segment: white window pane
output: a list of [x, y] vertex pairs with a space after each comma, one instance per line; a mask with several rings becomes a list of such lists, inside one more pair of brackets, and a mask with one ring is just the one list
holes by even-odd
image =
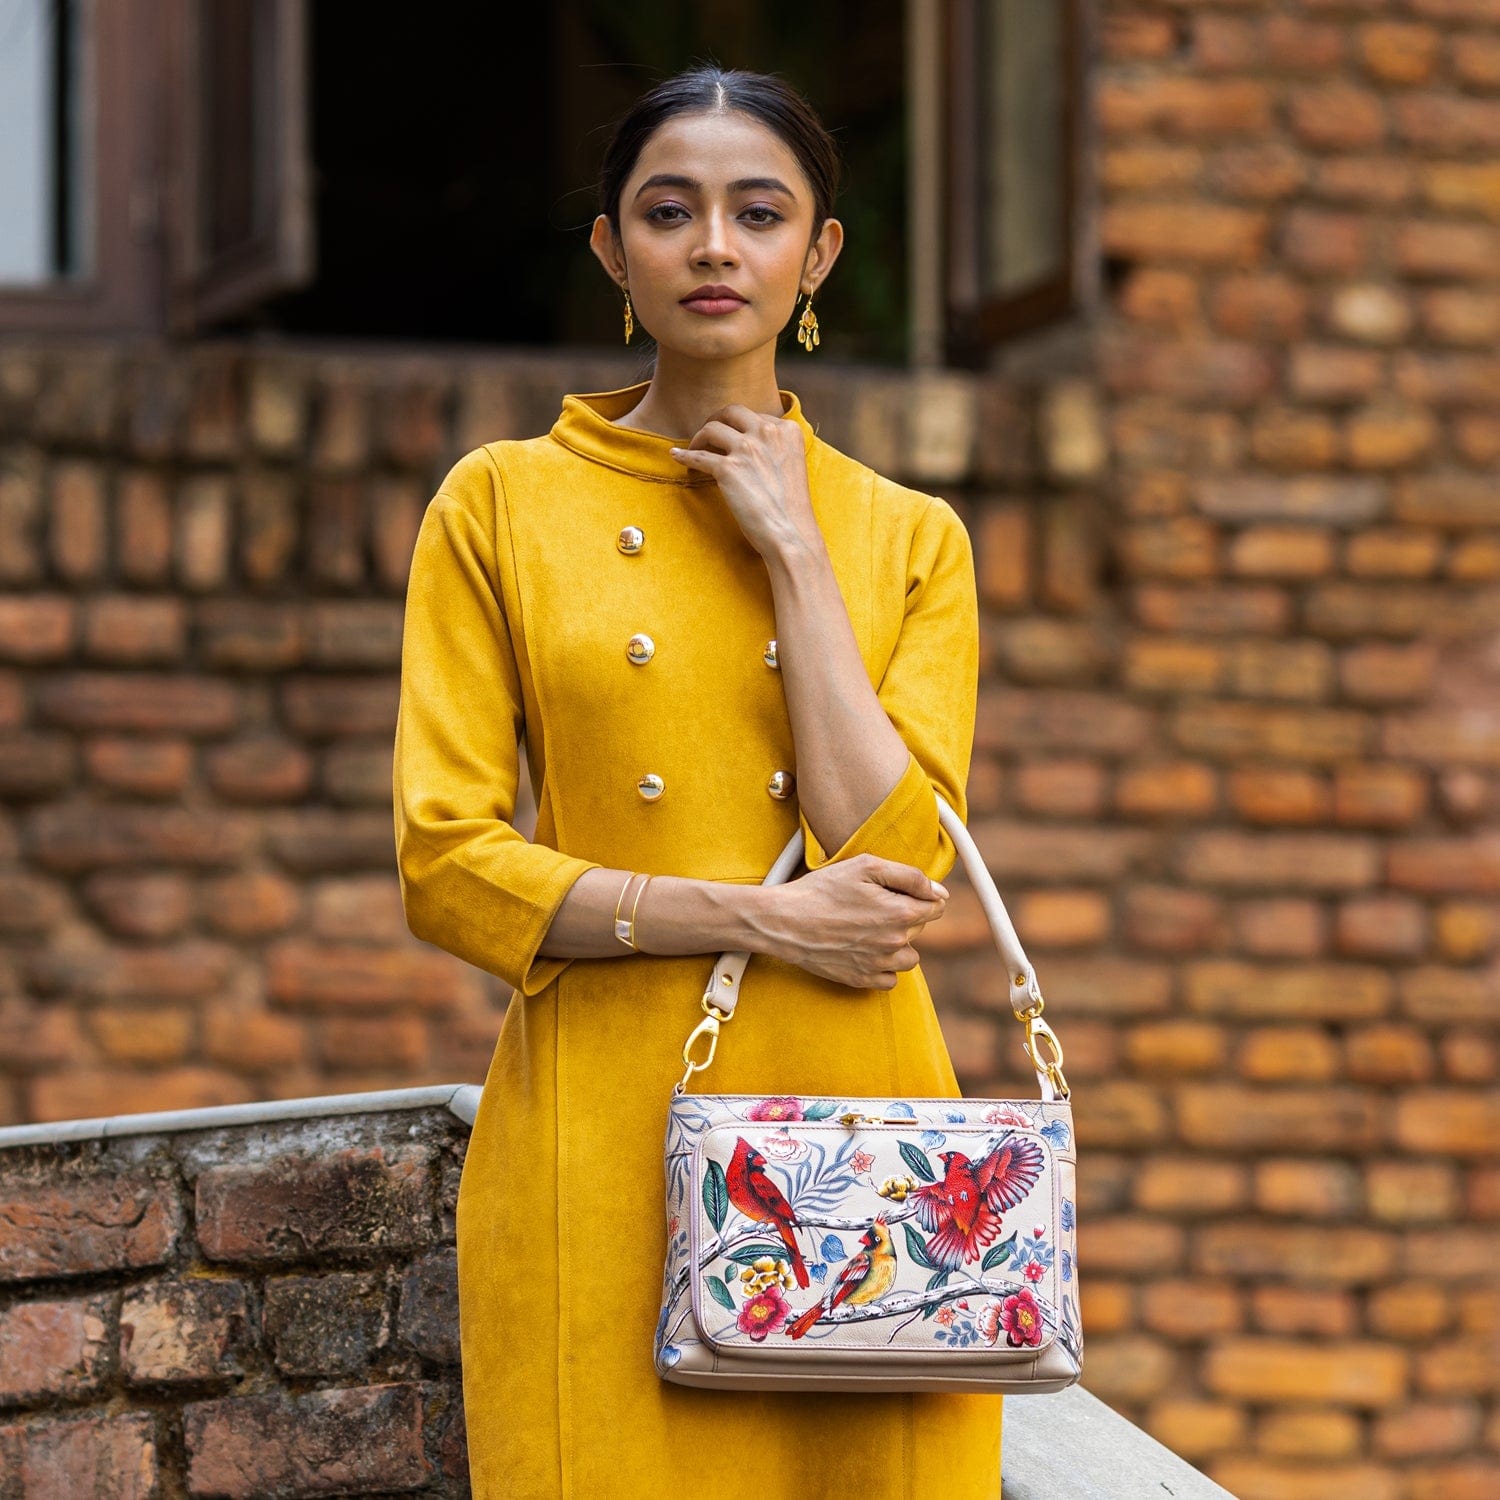
[[1064, 253], [1064, 194], [1066, 187], [1065, 15], [1058, 0], [990, 0], [983, 10], [985, 86], [985, 248], [983, 272], [986, 293], [1001, 296], [1019, 293], [1057, 273]]
[[77, 247], [83, 211], [83, 182], [79, 167], [79, 6], [72, 0], [0, 0], [0, 284], [33, 284], [49, 282], [77, 271]]

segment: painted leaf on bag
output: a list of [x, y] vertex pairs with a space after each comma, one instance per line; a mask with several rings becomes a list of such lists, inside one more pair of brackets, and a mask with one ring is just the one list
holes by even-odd
[[901, 1141], [897, 1143], [901, 1154], [909, 1167], [926, 1182], [930, 1183], [937, 1180], [936, 1174], [932, 1168], [928, 1157], [918, 1146], [906, 1141]]
[[830, 1117], [838, 1110], [838, 1101], [832, 1100], [816, 1100], [804, 1106], [804, 1118], [808, 1120], [820, 1120]]
[[[947, 1269], [940, 1269], [926, 1282], [926, 1289], [931, 1290], [944, 1286], [952, 1273]], [[923, 1308], [921, 1315], [924, 1320], [933, 1316], [941, 1304], [932, 1302]]]
[[733, 1312], [735, 1308], [731, 1294], [725, 1282], [719, 1277], [715, 1275], [709, 1275], [704, 1280], [713, 1299], [727, 1310]]
[[922, 1238], [910, 1223], [903, 1224], [909, 1254], [914, 1261], [925, 1268], [933, 1270], [939, 1269], [930, 1257]]
[[737, 1246], [726, 1254], [725, 1258], [734, 1263], [742, 1265], [752, 1265], [755, 1260], [769, 1256], [773, 1258], [785, 1257], [787, 1253], [785, 1245], [779, 1241], [775, 1243], [765, 1242], [749, 1243]]
[[981, 1262], [981, 1272], [989, 1270], [998, 1265], [1002, 1265], [1011, 1258], [1015, 1251], [1018, 1236], [1018, 1232], [1014, 1232], [1004, 1241], [988, 1249]]
[[724, 1169], [717, 1161], [710, 1160], [705, 1164], [702, 1190], [704, 1205], [716, 1232], [722, 1230], [728, 1207], [727, 1179]]

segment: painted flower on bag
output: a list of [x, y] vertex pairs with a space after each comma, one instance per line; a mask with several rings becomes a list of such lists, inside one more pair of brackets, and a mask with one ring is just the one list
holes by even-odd
[[946, 1327], [952, 1324], [956, 1315], [955, 1309], [950, 1303], [940, 1307], [934, 1315], [934, 1321], [938, 1324]]
[[1030, 1290], [1024, 1289], [1004, 1299], [1001, 1316], [1009, 1344], [1013, 1347], [1037, 1347], [1041, 1343], [1043, 1324], [1041, 1311]]
[[749, 1108], [746, 1115], [747, 1120], [758, 1121], [799, 1120], [805, 1118], [798, 1098], [787, 1096], [775, 1096], [758, 1101]]
[[793, 1310], [785, 1299], [779, 1286], [772, 1284], [746, 1301], [735, 1322], [739, 1330], [748, 1334], [752, 1341], [763, 1341], [768, 1334], [779, 1331]]
[[1030, 1281], [1034, 1283], [1044, 1279], [1046, 1274], [1046, 1267], [1037, 1261], [1031, 1261], [1024, 1266], [1022, 1274]]
[[783, 1131], [767, 1133], [761, 1140], [760, 1149], [767, 1158], [781, 1162], [788, 1162], [796, 1160], [807, 1154], [809, 1147], [807, 1141], [795, 1138], [789, 1132]]
[[1014, 1264], [1022, 1269], [1030, 1280], [1040, 1279], [1039, 1275], [1032, 1275], [1032, 1268], [1037, 1266], [1042, 1274], [1053, 1265], [1055, 1254], [1054, 1247], [1045, 1241], [1045, 1225], [1037, 1225], [1031, 1235], [1026, 1236], [1015, 1252]]
[[996, 1341], [999, 1332], [1001, 1308], [999, 1302], [990, 1302], [978, 1313], [976, 1321], [979, 1334], [986, 1344], [993, 1345]]
[[783, 1258], [759, 1257], [750, 1265], [743, 1268], [739, 1278], [749, 1292], [757, 1293], [774, 1284], [778, 1285], [784, 1290], [790, 1290], [795, 1283], [795, 1277], [787, 1260]]
[[993, 1105], [983, 1111], [979, 1118], [985, 1123], [1030, 1128], [1032, 1122], [1018, 1111], [1004, 1105]]
[[876, 1189], [877, 1194], [898, 1203], [904, 1202], [909, 1193], [916, 1187], [915, 1180], [909, 1175], [887, 1177]]
[[856, 1174], [864, 1173], [872, 1166], [875, 1159], [874, 1154], [861, 1150], [856, 1150], [850, 1156], [849, 1163], [851, 1170]]
[[675, 1236], [678, 1230], [680, 1221], [678, 1215], [672, 1214], [668, 1221], [668, 1233], [669, 1237]]

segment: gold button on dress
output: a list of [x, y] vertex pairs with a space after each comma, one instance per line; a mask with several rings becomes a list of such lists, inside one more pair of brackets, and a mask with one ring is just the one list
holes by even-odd
[[[794, 740], [782, 672], [769, 670], [777, 628], [768, 571], [708, 477], [677, 463], [668, 450], [684, 439], [616, 425], [646, 391], [646, 384], [567, 397], [550, 432], [480, 445], [454, 461], [422, 517], [408, 578], [393, 775], [396, 859], [410, 931], [501, 981], [507, 1001], [462, 1167], [456, 1211], [460, 1335], [470, 1477], [475, 1500], [826, 1500], [995, 1500], [1000, 1491], [1001, 1397], [974, 1393], [723, 1391], [664, 1382], [652, 1364], [668, 1232], [662, 1152], [667, 1103], [718, 952], [562, 958], [539, 952], [550, 922], [576, 879], [596, 867], [746, 884], [760, 881], [794, 829], [803, 829], [809, 870], [868, 851], [944, 878], [957, 853], [937, 820], [934, 785], [964, 817], [979, 673], [976, 584], [968, 532], [947, 501], [888, 480], [819, 438], [790, 390], [781, 403], [804, 437], [812, 502], [870, 683], [911, 752], [901, 777], [836, 848], [826, 849], [807, 822], [785, 763]], [[692, 1092], [956, 1097], [960, 1092], [921, 967], [899, 973], [893, 989], [856, 991], [761, 952], [746, 967], [734, 1022]], [[538, 811], [530, 839], [514, 827], [522, 732]], [[820, 1292], [841, 1267], [810, 1234], [801, 1243]], [[671, 654], [645, 668], [655, 649], [623, 649], [646, 625]]]

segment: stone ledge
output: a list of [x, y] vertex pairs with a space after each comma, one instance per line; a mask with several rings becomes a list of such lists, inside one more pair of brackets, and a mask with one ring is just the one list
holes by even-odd
[[482, 1089], [478, 1084], [445, 1084], [421, 1087], [305, 1097], [281, 1100], [38, 1123], [0, 1128], [0, 1149], [93, 1139], [109, 1139], [132, 1135], [161, 1134], [299, 1119], [397, 1111], [445, 1108], [466, 1125], [473, 1125]]
[[1079, 1385], [1057, 1394], [1011, 1397], [1005, 1401], [1002, 1448], [1002, 1500], [1168, 1500], [1234, 1500], [1232, 1494]]

